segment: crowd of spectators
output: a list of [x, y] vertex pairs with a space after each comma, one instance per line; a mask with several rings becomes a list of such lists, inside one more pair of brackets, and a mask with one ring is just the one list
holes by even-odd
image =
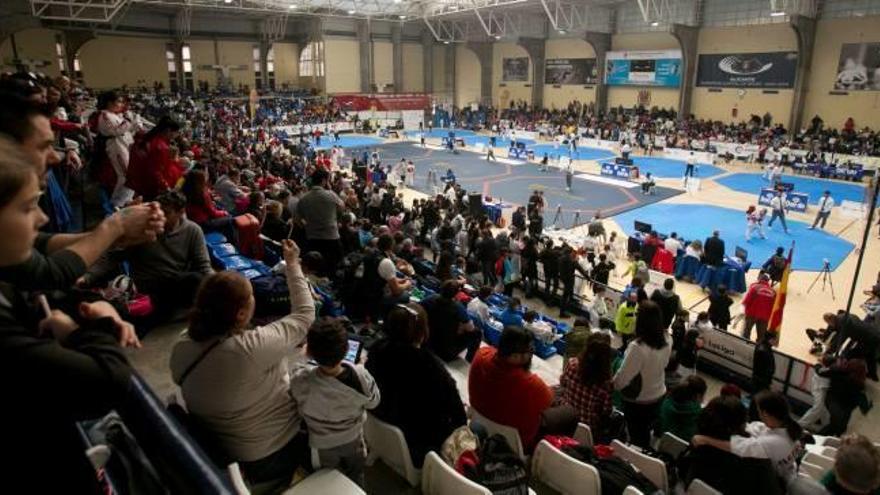
[[[572, 433], [578, 420], [589, 425], [604, 443], [621, 436], [639, 447], [649, 448], [654, 437], [668, 430], [694, 443], [686, 479], [700, 478], [713, 484], [765, 482], [781, 488], [791, 483], [806, 439], [781, 392], [754, 390], [754, 421], [748, 423], [744, 403], [727, 395], [711, 399], [705, 408], [706, 383], [694, 376], [683, 378], [678, 367], [692, 368], [700, 326], [709, 323], [709, 313], [691, 325], [671, 282], [647, 296], [647, 281], [637, 264], [621, 301], [611, 301], [605, 286], [621, 251], [614, 235], [606, 238], [599, 213], [590, 224], [597, 237], [588, 247], [555, 243], [543, 236], [544, 199], [536, 193], [511, 229], [498, 231], [485, 214], [469, 208], [467, 191], [451, 179], [436, 196], [404, 203], [400, 182], [377, 150], [351, 153], [317, 151], [309, 136], [276, 133], [274, 127], [291, 122], [325, 122], [338, 116], [335, 108], [268, 102], [263, 123], [253, 128], [245, 101], [156, 98], [140, 107], [123, 93], [104, 93], [92, 114], [86, 96], [63, 78], [51, 82], [22, 75], [0, 80], [0, 360], [8, 406], [3, 408], [3, 438], [17, 455], [5, 464], [35, 492], [99, 493], [98, 480], [80, 448], [74, 421], [99, 416], [123, 403], [133, 371], [121, 347], [138, 347], [147, 325], [131, 325], [128, 300], [101, 297], [128, 287], [117, 275], [127, 272], [137, 291], [153, 297], [159, 316], [170, 317], [169, 307], [185, 309], [187, 329], [171, 350], [170, 368], [202, 445], [224, 460], [238, 463], [248, 482], [288, 481], [296, 468], [312, 469], [314, 459], [364, 484], [363, 427], [367, 412], [402, 429], [416, 466], [468, 420], [464, 404], [446, 363], [462, 357], [468, 362], [468, 404], [478, 415], [516, 429], [528, 453], [546, 433]], [[589, 286], [594, 294], [567, 337], [573, 345], [556, 390], [531, 369], [536, 345], [545, 331], [534, 311], [521, 312], [518, 286], [526, 298], [541, 297], [564, 316], [580, 308], [573, 296]], [[221, 231], [238, 250], [275, 266], [284, 276], [289, 307], [268, 321], [255, 318], [264, 296], [244, 274], [211, 265], [204, 236]], [[858, 438], [847, 440], [826, 484], [830, 493], [870, 493], [879, 485], [877, 449]], [[97, 183], [104, 199], [92, 230], [60, 234], [57, 207], [67, 201], [64, 180]], [[502, 331], [496, 345], [483, 345], [489, 299], [506, 293], [507, 309], [497, 317]], [[346, 361], [352, 334], [370, 340], [366, 365]], [[507, 117], [535, 119], [526, 105], [507, 109]], [[99, 206], [84, 195], [70, 200], [81, 211]], [[623, 431], [611, 420], [615, 402], [625, 415]], [[842, 333], [854, 331], [832, 319], [828, 326]], [[346, 319], [331, 313], [343, 303]], [[714, 252], [713, 242], [706, 242], [706, 257]], [[587, 111], [573, 104], [568, 115]], [[540, 264], [545, 284], [536, 283]], [[575, 272], [588, 281], [580, 288]]]

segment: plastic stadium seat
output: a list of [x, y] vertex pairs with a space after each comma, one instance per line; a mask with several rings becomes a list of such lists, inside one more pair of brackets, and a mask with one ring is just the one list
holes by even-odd
[[828, 446], [824, 447], [823, 447], [821, 451], [821, 455], [832, 459], [835, 459], [838, 451], [838, 449], [834, 447]]
[[591, 430], [589, 426], [583, 423], [579, 422], [573, 437], [576, 440], [581, 444], [587, 446], [592, 447], [594, 446], [594, 442]]
[[496, 434], [502, 435], [507, 441], [514, 453], [515, 453], [525, 460], [526, 456], [521, 439], [517, 429], [509, 426], [494, 422], [480, 414], [475, 408], [471, 407], [469, 409], [472, 422], [483, 425], [486, 429], [489, 435]]
[[817, 465], [811, 463], [804, 460], [800, 463], [799, 472], [800, 473], [807, 476], [816, 481], [821, 480], [827, 470]]
[[622, 493], [622, 495], [644, 495], [644, 493], [636, 488], [632, 486], [628, 486]]
[[491, 495], [490, 490], [468, 479], [457, 472], [443, 461], [438, 454], [432, 451], [426, 455], [422, 471], [422, 479], [421, 490], [423, 495]]
[[283, 495], [309, 495], [322, 494], [345, 495], [366, 495], [366, 492], [362, 490], [359, 486], [337, 470], [322, 469], [314, 473], [301, 481], [289, 489], [285, 491]]
[[694, 479], [690, 484], [687, 490], [686, 495], [722, 495], [722, 493], [716, 490], [701, 480], [699, 479]]
[[598, 471], [592, 466], [573, 458], [558, 450], [545, 440], [541, 440], [536, 448], [532, 457], [532, 476], [563, 495], [601, 495], [601, 484]]
[[804, 456], [802, 460], [803, 461], [820, 467], [827, 471], [833, 469], [834, 465], [834, 458], [828, 457], [811, 452], [807, 452]]
[[368, 449], [367, 465], [372, 465], [376, 459], [380, 459], [397, 473], [404, 478], [413, 486], [418, 486], [421, 474], [419, 470], [414, 467], [405, 437], [402, 431], [397, 427], [380, 420], [373, 415], [368, 413], [367, 419], [364, 428], [364, 434]]
[[665, 432], [658, 442], [656, 449], [658, 452], [662, 452], [668, 454], [676, 459], [689, 447], [689, 443], [670, 432]]
[[614, 451], [614, 455], [633, 464], [638, 469], [653, 483], [664, 493], [668, 492], [668, 483], [666, 467], [663, 461], [646, 455], [615, 439], [611, 445]]

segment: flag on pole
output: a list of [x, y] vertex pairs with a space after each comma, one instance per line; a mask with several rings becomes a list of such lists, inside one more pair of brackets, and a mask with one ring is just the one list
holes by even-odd
[[788, 283], [791, 272], [791, 267], [794, 245], [793, 241], [785, 265], [779, 286], [777, 287], [777, 291], [768, 326], [768, 331], [777, 333], [778, 336], [781, 331], [781, 327], [786, 300]]

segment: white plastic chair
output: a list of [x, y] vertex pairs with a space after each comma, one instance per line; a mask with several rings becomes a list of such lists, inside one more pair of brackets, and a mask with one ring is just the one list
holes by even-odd
[[587, 446], [592, 447], [594, 446], [594, 442], [591, 430], [589, 426], [583, 423], [579, 422], [575, 432], [573, 438], [581, 444]]
[[359, 486], [337, 470], [323, 469], [312, 474], [284, 492], [283, 495], [304, 495], [323, 494], [346, 495], [366, 495], [366, 492], [362, 490]]
[[827, 447], [823, 447], [821, 451], [821, 455], [832, 459], [836, 459], [836, 456], [838, 452], [838, 449], [834, 447], [826, 446]]
[[541, 440], [535, 450], [532, 457], [532, 476], [563, 495], [601, 495], [601, 484], [599, 474], [595, 467], [573, 458], [558, 450], [545, 440]]
[[451, 466], [447, 465], [436, 452], [431, 451], [426, 455], [422, 470], [421, 490], [423, 495], [491, 495], [490, 490], [468, 479], [454, 470]]
[[693, 479], [688, 488], [686, 494], [689, 495], [722, 495], [721, 492], [711, 487], [711, 486], [699, 479]]
[[803, 457], [802, 462], [806, 462], [813, 465], [818, 466], [823, 469], [827, 471], [833, 469], [835, 460], [832, 458], [828, 457], [811, 452], [807, 452]]
[[670, 432], [665, 432], [658, 442], [657, 445], [656, 450], [670, 455], [676, 459], [689, 447], [689, 443]]
[[486, 429], [489, 435], [498, 434], [502, 435], [507, 441], [513, 451], [522, 458], [526, 459], [524, 448], [518, 431], [516, 428], [498, 423], [491, 420], [482, 415], [474, 408], [469, 407], [472, 422], [483, 425]]
[[819, 466], [808, 462], [802, 461], [799, 468], [799, 473], [807, 476], [816, 481], [820, 481], [825, 474], [826, 470]]
[[644, 493], [636, 488], [632, 486], [628, 486], [622, 493], [622, 495], [644, 495]]
[[418, 486], [421, 476], [420, 472], [413, 464], [406, 440], [402, 431], [395, 426], [382, 421], [373, 415], [368, 413], [367, 419], [364, 426], [364, 435], [368, 449], [367, 466], [373, 465], [376, 459], [380, 459], [406, 480], [412, 486]]
[[665, 463], [659, 459], [653, 458], [635, 450], [618, 440], [614, 440], [611, 445], [614, 451], [614, 455], [631, 463], [643, 473], [650, 481], [656, 485], [658, 489], [666, 493], [668, 492], [668, 481]]
[[250, 495], [250, 490], [247, 486], [244, 480], [241, 472], [238, 463], [232, 463], [227, 466], [228, 474], [235, 490], [236, 495]]

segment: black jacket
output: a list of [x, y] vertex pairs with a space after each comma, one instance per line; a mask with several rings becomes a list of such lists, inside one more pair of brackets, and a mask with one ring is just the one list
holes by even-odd
[[[83, 444], [75, 427], [75, 421], [100, 417], [121, 403], [128, 389], [131, 371], [123, 351], [119, 348], [113, 323], [108, 319], [80, 323], [80, 329], [73, 332], [63, 345], [52, 338], [36, 336], [37, 323], [42, 316], [26, 302], [25, 296], [6, 283], [0, 283], [0, 388], [5, 403], [0, 410], [0, 433], [4, 446], [12, 454], [3, 464], [7, 490], [12, 493], [98, 493], [95, 473], [84, 454]], [[27, 487], [22, 490], [11, 488], [9, 482]]]
[[753, 359], [753, 373], [752, 378], [753, 394], [762, 390], [770, 388], [775, 370], [775, 359], [772, 347], [764, 343], [759, 343], [754, 350]]
[[681, 306], [680, 297], [673, 292], [667, 293], [656, 288], [649, 299], [654, 302], [660, 307], [663, 319], [663, 328], [669, 328], [676, 314]]
[[722, 296], [718, 294], [713, 294], [709, 296], [710, 304], [708, 311], [710, 320], [715, 326], [726, 327], [731, 322], [730, 307], [734, 301], [727, 295]]
[[680, 465], [686, 487], [695, 479], [699, 479], [708, 484], [713, 488], [724, 494], [739, 495], [755, 494], [770, 495], [781, 495], [785, 492], [778, 480], [771, 461], [767, 459], [740, 457], [734, 454], [707, 446], [692, 448], [689, 454], [681, 461]]
[[466, 424], [467, 420], [464, 407], [454, 381], [442, 361], [425, 348], [416, 348], [410, 345], [384, 339], [377, 342], [370, 350], [366, 368], [373, 376], [382, 396], [382, 401], [373, 412], [378, 418], [400, 428], [404, 433], [414, 464], [420, 468], [427, 452], [433, 450], [440, 453], [444, 440], [458, 427]]
[[724, 241], [717, 237], [712, 236], [706, 239], [704, 246], [704, 260], [706, 264], [713, 266], [722, 266], [725, 252], [725, 245]]
[[79, 277], [85, 274], [88, 268], [80, 257], [72, 251], [64, 249], [55, 252], [50, 255], [46, 254], [50, 234], [39, 233], [31, 257], [22, 264], [0, 268], [0, 280], [13, 284], [19, 288], [29, 290], [44, 290], [65, 289], [71, 287]]
[[559, 265], [559, 277], [562, 283], [567, 286], [575, 284], [575, 272], [579, 272], [584, 278], [589, 279], [589, 274], [578, 262], [565, 254], [564, 254], [559, 257], [558, 267]]

